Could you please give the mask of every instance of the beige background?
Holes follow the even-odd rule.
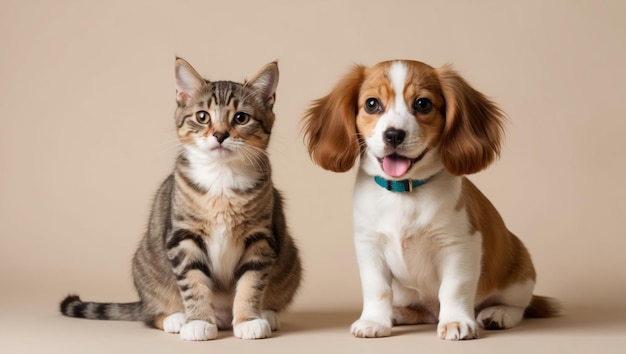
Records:
[[[0,346],[19,352],[85,352],[86,348],[110,351],[133,347],[154,352],[177,350],[291,352],[296,344],[299,351],[362,352],[412,348],[482,352],[504,346],[514,351],[564,349],[582,352],[601,345],[607,352],[626,345],[626,269],[623,255],[626,242],[624,227],[626,191],[625,137],[626,133],[626,2],[618,1],[200,1],[0,1],[0,316]],[[466,344],[439,343],[431,326],[396,329],[392,338],[369,341],[352,339],[347,329],[361,307],[360,287],[351,236],[351,197],[354,171],[340,175],[314,167],[305,150],[299,122],[310,101],[324,95],[353,63],[371,64],[393,58],[417,59],[436,66],[451,62],[477,89],[492,97],[508,113],[507,136],[501,159],[489,169],[471,177],[497,207],[510,227],[529,247],[539,274],[537,292],[563,300],[567,315],[557,319],[527,321],[515,330],[486,334],[486,338]],[[171,169],[177,148],[173,122],[174,98],[173,65],[175,55],[186,58],[206,78],[237,80],[252,76],[264,63],[278,59],[281,73],[276,106],[277,120],[270,147],[276,184],[287,199],[289,224],[301,248],[306,270],[306,281],[278,337],[257,343],[237,341],[227,332],[219,342],[191,345],[135,323],[84,321],[60,317],[56,311],[58,301],[71,290],[86,299],[104,301],[132,301],[136,299],[130,276],[130,259],[146,223],[152,194]]]

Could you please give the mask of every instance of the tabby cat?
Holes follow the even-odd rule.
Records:
[[[129,303],[106,303],[84,302],[76,295],[69,295],[60,304],[61,312],[67,316],[95,319],[120,320],[142,320],[148,325],[172,333],[179,333],[183,340],[209,340],[217,337],[217,330],[232,328],[236,337],[247,339],[265,338],[278,328],[277,313],[290,304],[300,284],[302,270],[298,251],[287,229],[281,196],[273,186],[267,149],[274,120],[273,106],[278,79],[278,67],[275,62],[267,64],[253,79],[242,84],[228,81],[211,82],[202,78],[185,60],[177,58],[175,65],[177,104],[175,119],[178,134],[182,147],[173,172],[160,187],[154,200],[147,230],[133,258],[133,274],[140,301]]]

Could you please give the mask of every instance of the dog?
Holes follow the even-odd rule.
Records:
[[[437,325],[437,335],[444,340],[477,339],[480,327],[491,330],[515,327],[524,317],[549,317],[558,314],[558,303],[550,298],[533,295],[536,275],[529,253],[520,240],[507,229],[500,215],[486,197],[464,176],[484,169],[499,155],[505,117],[503,111],[487,97],[473,88],[449,64],[436,69],[419,61],[391,60],[368,67],[356,65],[340,80],[329,94],[313,102],[303,120],[303,130],[309,154],[314,162],[325,169],[336,172],[346,172],[359,161],[353,199],[354,236],[363,294],[363,309],[360,318],[350,326],[355,337],[389,337],[393,325],[429,323]]]

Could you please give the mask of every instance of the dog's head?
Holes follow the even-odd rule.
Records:
[[[444,168],[454,175],[462,175],[476,172],[486,167],[498,156],[503,128],[503,114],[498,107],[482,94],[474,89],[462,78],[448,66],[436,69],[417,61],[396,60],[383,62],[370,67],[356,66],[340,80],[330,94],[314,102],[304,118],[304,132],[312,159],[323,168],[337,172],[345,172],[353,166],[357,158],[361,155],[361,166],[369,175],[378,175],[393,179],[424,179]]]

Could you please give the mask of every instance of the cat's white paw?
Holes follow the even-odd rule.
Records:
[[[263,311],[262,312],[261,317],[269,322],[271,330],[275,331],[279,330],[279,325],[280,327],[278,316],[276,312],[274,311],[269,310],[265,310]]]
[[[271,334],[271,328],[270,324],[267,319],[260,318],[240,323],[234,326],[234,335],[239,338],[244,339],[260,339],[269,337]]]
[[[351,327],[351,332],[355,337],[364,338],[388,337],[391,333],[391,326],[390,326],[373,321],[369,320],[362,320],[360,319],[353,323]]]
[[[198,341],[211,340],[217,338],[218,330],[216,325],[205,321],[199,320],[194,320],[184,324],[180,330],[180,335],[181,339],[191,341]]]
[[[163,330],[168,333],[179,333],[181,328],[185,324],[186,320],[186,315],[183,313],[173,313],[165,318],[163,321]]]

